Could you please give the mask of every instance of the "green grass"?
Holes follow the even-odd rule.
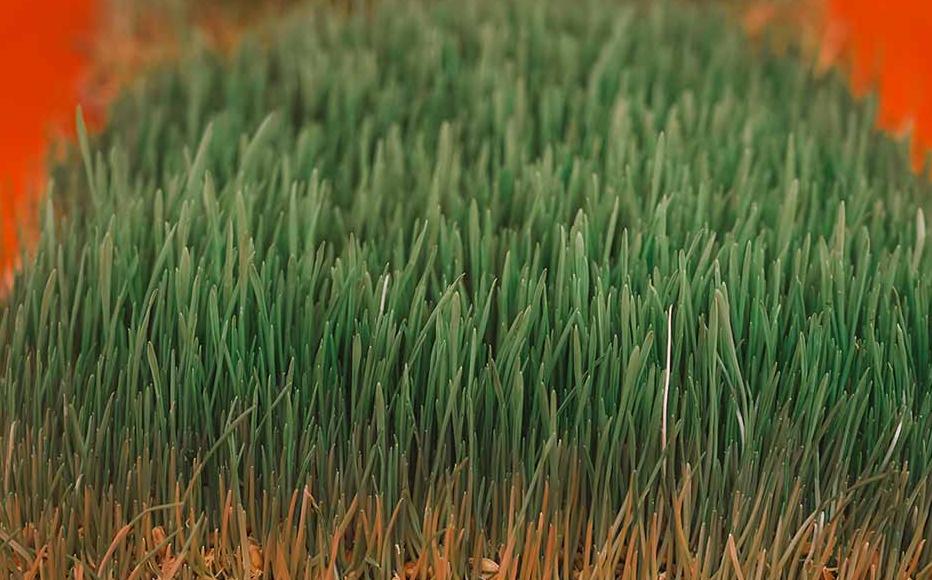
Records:
[[[838,78],[815,79],[799,62],[756,53],[718,10],[666,2],[654,8],[609,2],[389,2],[348,17],[312,8],[245,47],[231,63],[203,53],[146,79],[116,105],[108,128],[59,167],[40,242],[0,312],[0,569],[14,575],[45,546],[50,578],[80,563],[86,574],[120,578],[159,559],[150,531],[161,525],[190,576],[212,570],[206,550],[224,552],[231,575],[246,574],[250,541],[263,547],[267,575],[278,577],[358,572],[381,578],[415,560],[475,577],[481,555],[529,576],[605,575],[618,567],[638,577],[680,576],[802,577],[832,566],[852,578],[872,564],[880,578],[932,570],[929,512],[932,507],[932,255],[925,226],[931,188],[909,176],[903,147],[873,133],[871,104],[854,104]]]

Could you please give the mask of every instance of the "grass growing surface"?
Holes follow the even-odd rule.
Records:
[[[929,187],[909,177],[904,150],[873,134],[870,106],[853,104],[837,79],[816,80],[796,63],[753,54],[734,26],[709,9],[666,3],[651,8],[605,1],[430,3],[398,0],[350,17],[316,9],[279,25],[267,42],[246,46],[231,63],[203,53],[149,79],[116,107],[108,130],[60,168],[36,256],[25,267],[0,313],[0,449],[4,449],[0,511],[0,570],[16,576],[41,567],[47,577],[249,576],[284,578],[366,576],[645,577],[903,576],[931,573],[932,497],[932,353],[932,261],[924,226]]]

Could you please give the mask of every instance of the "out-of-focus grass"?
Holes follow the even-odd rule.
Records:
[[[0,570],[15,575],[41,565],[47,576],[207,575],[295,577],[490,575],[533,577],[783,576],[929,574],[930,449],[932,261],[924,228],[928,187],[903,174],[904,151],[872,133],[869,106],[854,105],[837,79],[815,80],[793,62],[752,56],[741,33],[708,8],[663,3],[649,8],[607,1],[430,3],[398,0],[349,16],[311,6],[278,27],[268,43],[247,42],[231,60],[203,51],[148,76],[115,105],[107,130],[80,143],[81,155],[58,168],[38,254],[24,269],[0,315],[0,494]]]

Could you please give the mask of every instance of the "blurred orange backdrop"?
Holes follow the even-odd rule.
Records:
[[[914,172],[927,173],[927,157],[932,148],[932,0],[752,0],[744,15],[745,28],[754,36],[768,30],[789,31],[789,35],[813,53],[819,71],[835,66],[842,67],[847,73],[853,93],[860,96],[875,89],[879,97],[878,127],[898,137],[909,136],[911,146],[911,162]]]
[[[17,260],[24,238],[28,238],[36,201],[44,184],[44,156],[51,135],[71,128],[76,104],[79,100],[80,79],[85,69],[95,17],[95,0],[0,0],[0,69],[4,78],[0,98],[1,121],[0,126],[0,272],[7,274]]]
[[[849,61],[852,89],[860,95],[876,85],[880,96],[879,127],[894,133],[911,132],[913,169],[919,172],[924,170],[927,152],[932,148],[932,0],[829,0],[826,36],[826,42],[840,42],[840,51]]]

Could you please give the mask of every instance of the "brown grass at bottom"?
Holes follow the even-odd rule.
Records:
[[[270,492],[244,503],[235,489],[219,490],[212,506],[197,508],[177,485],[174,501],[159,505],[125,507],[112,500],[112,493],[83,489],[80,501],[44,507],[37,521],[22,521],[38,500],[9,494],[0,504],[0,574],[13,578],[180,578],[473,578],[520,579],[543,578],[817,578],[932,578],[924,534],[928,512],[924,482],[911,493],[910,526],[884,515],[883,505],[901,498],[907,478],[891,473],[881,491],[860,494],[885,477],[855,485],[830,504],[832,508],[808,513],[801,508],[801,487],[794,483],[787,506],[777,509],[772,492],[762,490],[757,497],[735,497],[733,513],[702,516],[692,503],[692,482],[688,469],[672,494],[655,489],[657,499],[649,509],[632,487],[617,514],[597,513],[596,500],[582,498],[572,481],[557,498],[546,480],[535,494],[519,477],[489,494],[491,521],[474,519],[475,491],[471,485],[451,482],[431,489],[425,502],[399,501],[389,506],[379,494],[329,500],[313,497],[309,487],[292,493],[286,503]]]

